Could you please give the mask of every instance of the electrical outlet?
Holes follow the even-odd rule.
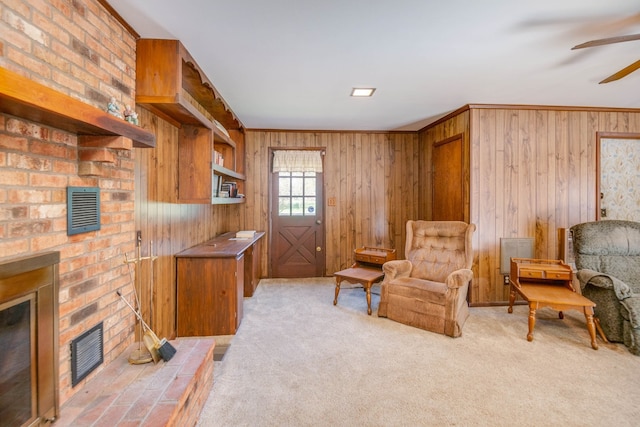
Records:
[[[509,280],[509,276],[506,275],[502,277],[504,277],[504,285],[508,285],[510,284]]]
[[[327,202],[328,206],[336,206],[336,197],[329,197]]]

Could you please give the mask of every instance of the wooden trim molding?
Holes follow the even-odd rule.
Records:
[[[440,146],[459,139],[464,141],[464,132],[463,134],[462,132],[457,134],[439,141],[435,141],[434,143],[434,147]]]
[[[498,104],[466,104],[431,123],[418,130],[418,133],[423,132],[456,116],[465,111],[473,109],[496,109],[519,110],[536,110],[559,111],[576,111],[599,112],[627,112],[636,113],[640,112],[640,109],[636,108],[601,107],[560,106],[538,105]]]
[[[126,20],[111,6],[107,0],[98,0],[98,3],[102,5],[110,15],[114,17],[136,40],[140,39],[140,36]]]
[[[415,134],[416,131],[375,130],[315,130],[293,129],[264,129],[246,128],[247,131],[257,132],[280,133],[301,133],[334,134],[364,134]]]

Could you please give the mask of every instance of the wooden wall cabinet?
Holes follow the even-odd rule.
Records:
[[[178,160],[178,201],[184,203],[204,203],[221,204],[244,203],[244,198],[227,198],[217,197],[218,181],[234,181],[237,185],[239,194],[244,192],[244,130],[242,125],[188,52],[178,40],[140,39],[137,43],[137,89],[136,102],[179,128]],[[223,165],[213,162],[216,150],[224,159]]]
[[[218,188],[217,184],[219,180],[236,182],[238,186],[238,192],[242,193],[244,186],[245,175],[236,171],[236,145],[232,140],[218,141],[211,139],[212,133],[208,128],[202,126],[184,125],[179,130],[178,161],[178,201],[186,203],[203,203],[222,204],[243,203],[245,198],[218,197],[217,192]],[[225,160],[224,166],[213,163],[214,150],[222,153]]]

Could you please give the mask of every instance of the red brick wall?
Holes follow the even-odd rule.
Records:
[[[104,163],[101,177],[83,177],[78,175],[78,151],[76,135],[0,113],[0,261],[51,250],[61,252],[59,305],[60,345],[60,392],[61,404],[83,387],[82,383],[71,389],[70,357],[69,342],[99,322],[104,322],[105,366],[133,340],[133,317],[115,294],[115,290],[124,287],[130,291],[130,276],[124,261],[125,252],[131,258],[135,256],[134,192],[134,151],[115,150],[116,160],[113,164]],[[0,3],[0,66],[16,72],[94,106],[104,108],[112,95],[122,104],[133,104],[135,85],[135,39],[95,0],[14,0]],[[66,186],[96,186],[100,188],[101,204],[101,230],[67,237]]]

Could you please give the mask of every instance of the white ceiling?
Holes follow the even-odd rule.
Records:
[[[616,82],[597,84],[604,78],[640,59],[640,40],[580,50],[571,50],[572,46],[590,40],[640,32],[640,1],[633,0],[235,0],[108,0],[117,12],[144,38],[175,38],[182,42],[245,126],[254,129],[365,130],[415,130],[468,103],[553,105],[640,108],[640,70]],[[374,98],[358,99],[349,97],[352,87],[377,87]]]

